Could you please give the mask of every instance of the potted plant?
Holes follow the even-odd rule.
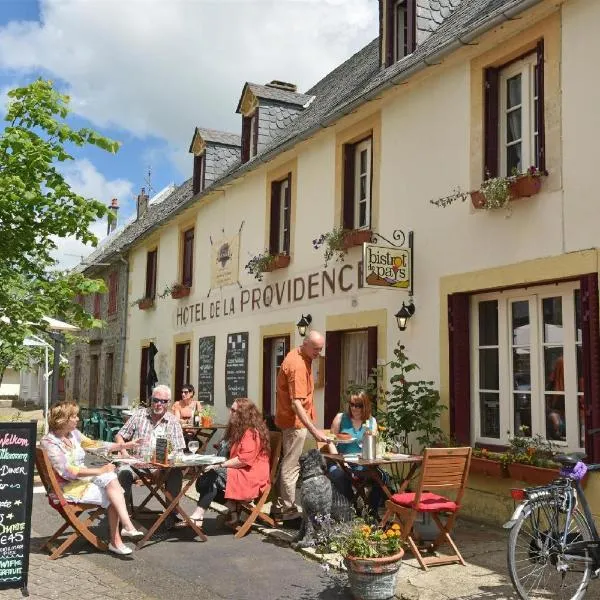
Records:
[[[201,427],[207,428],[212,427],[215,414],[215,410],[213,406],[209,405],[204,405],[201,411]]]
[[[530,166],[525,173],[517,174],[511,181],[510,185],[511,191],[511,195],[513,199],[529,197],[538,193],[541,187],[541,177],[548,174],[546,171],[541,171],[535,166]]]
[[[372,235],[372,231],[369,229],[353,229],[351,230],[346,230],[344,234],[343,243],[344,247],[346,250],[352,247],[358,246],[362,246],[363,243],[367,243],[371,241]]]
[[[287,267],[290,262],[290,256],[286,253],[282,253],[272,254],[267,248],[264,251],[256,255],[252,256],[244,268],[247,272],[255,277],[258,281],[262,281],[264,273]]]
[[[170,294],[173,299],[178,299],[186,297],[190,295],[190,287],[181,283],[175,282],[170,288]]]
[[[347,249],[344,243],[346,230],[343,227],[339,226],[332,230],[322,234],[317,238],[312,240],[313,247],[316,251],[322,247],[324,248],[324,266],[327,267],[329,262],[333,259],[338,262],[344,262],[347,251]]]
[[[153,307],[154,305],[154,298],[150,297],[141,297],[133,302],[132,305],[137,305],[140,310],[146,310]]]
[[[341,556],[348,575],[348,581],[353,597],[358,600],[382,600],[394,597],[397,575],[404,553],[404,543],[401,537],[400,525],[396,523],[384,529],[367,523],[362,519],[356,518],[344,523],[333,523],[330,519],[322,523],[317,537],[318,543],[318,552],[323,553],[335,552]]]
[[[479,474],[497,478],[506,478],[509,476],[508,469],[508,457],[501,453],[491,452],[484,448],[474,448],[472,454],[470,466],[470,473]]]

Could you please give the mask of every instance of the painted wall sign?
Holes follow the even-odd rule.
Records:
[[[354,264],[348,263],[325,270],[301,274],[296,277],[250,288],[243,288],[231,295],[225,295],[219,299],[207,299],[177,307],[173,313],[175,327],[179,329],[199,323],[215,320],[226,317],[245,316],[256,312],[338,295],[353,292],[363,287],[362,280],[362,262]]]
[[[364,267],[363,274],[364,279],[363,283],[364,287],[390,288],[403,289],[411,289],[411,250],[407,248],[402,248],[391,246],[385,246],[367,243],[363,245],[363,263]]]
[[[239,279],[239,262],[240,232],[230,238],[222,238],[216,241],[212,244],[211,257],[211,289],[219,288],[237,283]]]
[[[204,404],[209,404],[214,405],[214,377],[215,355],[215,336],[208,336],[199,338],[199,347],[198,358],[199,362],[198,377],[197,398]]]
[[[33,493],[34,454],[35,450],[37,422],[29,423],[0,423],[0,589],[21,588],[24,595],[28,595],[27,590],[31,527],[31,517]]]
[[[227,335],[227,346],[225,362],[225,382],[226,406],[231,407],[235,399],[239,397],[247,397],[248,365],[248,332],[240,332]]]

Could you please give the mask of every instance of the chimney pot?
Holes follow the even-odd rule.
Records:
[[[270,87],[287,91],[293,92],[297,92],[297,85],[295,84],[278,80],[273,80],[265,85],[266,87]]]

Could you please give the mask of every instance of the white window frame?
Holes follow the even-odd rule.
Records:
[[[502,69],[499,74],[499,145],[498,151],[499,155],[500,176],[510,176],[514,174],[508,172],[506,153],[507,149],[507,125],[508,101],[506,88],[508,80],[518,75],[521,75],[521,146],[521,172],[525,172],[529,167],[536,164],[537,160],[535,148],[535,139],[538,133],[535,129],[535,107],[537,99],[535,95],[535,70],[537,66],[537,53],[533,53],[513,63]]]
[[[579,442],[579,426],[578,399],[582,394],[578,392],[576,352],[576,346],[582,344],[576,337],[574,291],[580,288],[579,282],[565,282],[550,285],[481,294],[471,297],[470,324],[471,371],[471,439],[484,445],[508,445],[509,437],[513,437],[514,411],[511,323],[511,303],[520,300],[529,301],[531,369],[531,407],[532,435],[546,435],[543,340],[540,330],[542,323],[542,301],[546,298],[562,296],[563,326],[564,391],[565,399],[566,443],[553,440],[552,444],[570,451],[584,451]],[[500,438],[482,437],[481,432],[481,415],[479,395],[479,335],[478,308],[479,302],[495,299],[498,303],[498,321]]]
[[[285,249],[285,243],[284,245],[286,230],[286,212],[290,210],[291,208],[286,200],[288,199],[287,194],[289,187],[289,179],[287,178],[279,182],[278,189],[279,215],[278,250],[281,254]],[[289,222],[291,223],[291,218]]]
[[[393,18],[393,57],[395,62],[403,58],[409,54],[404,50],[407,43],[406,36],[408,27],[407,22],[408,17],[407,12],[406,0],[398,0],[392,4]]]
[[[354,145],[354,229],[369,229],[371,225],[371,198],[372,194],[371,189],[372,155],[372,138],[370,137]],[[362,203],[366,203],[365,218],[365,223],[360,224],[360,209]],[[360,159],[363,152],[366,152],[367,157],[365,170],[361,173],[361,163]],[[365,198],[361,198],[360,194],[361,190],[361,179],[366,178],[366,184],[365,186],[366,194]]]
[[[256,134],[256,129],[258,126],[258,114],[256,110],[250,117],[250,122],[249,145],[249,158],[253,158],[257,153],[257,148],[254,143],[255,138]]]

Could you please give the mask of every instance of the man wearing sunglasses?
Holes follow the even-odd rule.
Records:
[[[185,450],[185,442],[182,429],[178,418],[168,410],[171,398],[171,392],[169,387],[165,385],[159,385],[154,388],[149,408],[142,408],[136,411],[115,436],[115,442],[120,443],[134,439],[140,439],[144,440],[143,444],[155,445],[156,437],[166,437],[174,452]],[[129,466],[125,465],[119,469],[118,476],[127,498],[131,498],[131,486],[137,477]],[[174,496],[179,493],[182,483],[182,470],[176,469],[170,473],[166,483],[167,490]],[[170,517],[167,521],[167,527],[174,525],[174,520]],[[123,451],[122,455],[127,456],[127,452]]]

